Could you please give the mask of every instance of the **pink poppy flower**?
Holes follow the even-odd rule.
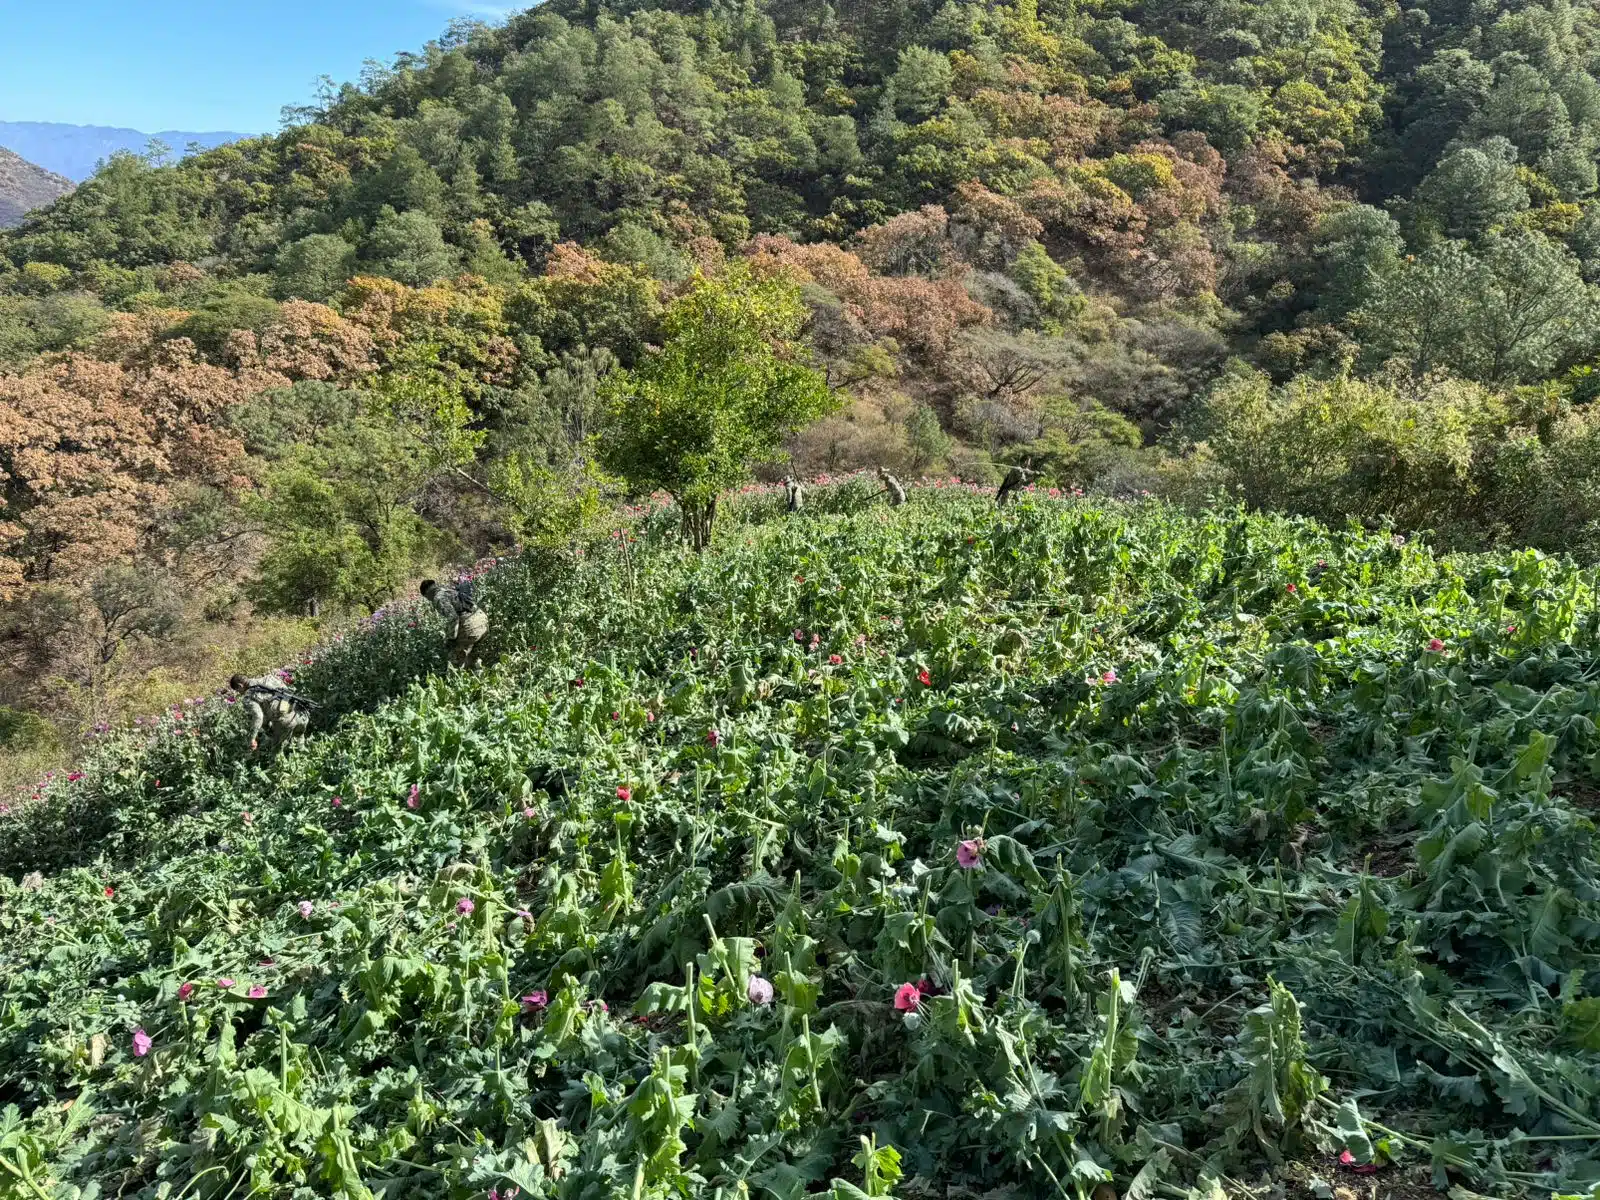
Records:
[[[456,906],[456,911],[463,915],[469,915],[474,911],[475,907],[474,903],[470,898],[462,897],[458,902]]]
[[[544,1009],[548,1003],[547,993],[542,988],[525,995],[521,999],[521,1004],[525,1012],[531,1012]]]
[[[232,989],[235,985],[235,979],[224,977],[216,979],[217,986],[225,990]]]
[[[177,991],[177,998],[183,1002],[187,1002],[193,994],[195,985],[191,982],[186,982],[181,985]]]
[[[248,992],[248,998],[255,999],[263,998],[267,995],[266,990],[262,985],[255,985],[250,988]]]
[[[1103,673],[1101,677],[1101,682],[1105,684],[1113,684],[1118,682],[1118,677],[1114,669],[1110,669]]]
[[[1291,582],[1286,585],[1286,591],[1292,594],[1297,593],[1297,585]]]
[[[645,715],[647,723],[654,723],[656,719],[656,714],[652,711],[647,711]]]
[[[893,1002],[894,1007],[900,1011],[914,1011],[919,1007],[921,1000],[921,994],[916,984],[907,982],[903,984],[897,989]]]
[[[1341,1152],[1339,1159],[1340,1164],[1351,1169],[1355,1174],[1375,1174],[1379,1167],[1376,1163],[1358,1164],[1351,1152],[1347,1149]]]
[[[78,782],[84,778],[84,773],[80,771],[69,772],[67,776],[67,782],[72,783]]]
[[[522,814],[525,819],[530,821],[536,818],[537,814],[536,810],[531,807],[527,807],[522,810]]]
[[[253,823],[253,818],[250,812],[244,810],[241,814],[241,820],[244,825],[249,826]]]
[[[314,907],[312,902],[308,900],[303,900],[298,903],[297,908],[300,915],[303,919],[309,919],[313,915]]]
[[[805,641],[805,631],[797,627],[793,632],[793,638],[797,643]]]
[[[722,739],[718,730],[714,728],[708,730],[705,739],[708,744],[714,747],[719,745]]]
[[[343,804],[342,798],[338,796],[334,796],[331,801],[331,806],[334,808],[340,808]]]
[[[1428,646],[1429,651],[1437,653],[1444,649],[1444,644],[1442,639],[1434,638],[1429,641]]]
[[[1517,631],[1517,626],[1513,624],[1508,626],[1506,630],[1507,634],[1513,634]]]
[[[771,982],[760,976],[751,976],[747,988],[747,994],[751,1003],[763,1006],[771,1004],[774,996],[774,990]]]
[[[141,1026],[135,1030],[132,1036],[133,1053],[137,1057],[145,1057],[153,1047],[153,1041]]]
[[[963,870],[972,870],[980,865],[985,846],[984,839],[978,838],[963,841],[959,844],[956,855],[958,864]]]
[[[830,664],[836,666],[841,665],[843,661],[842,656],[835,654],[831,654],[829,660]]]
[[[613,710],[610,715],[610,720],[616,721],[620,719],[620,712]]]
[[[115,889],[108,885],[103,890],[103,894],[106,898],[110,898],[114,897]]]
[[[616,795],[619,800],[626,802],[631,801],[631,789],[626,786],[619,786],[616,790]]]

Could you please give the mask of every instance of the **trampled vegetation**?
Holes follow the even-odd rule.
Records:
[[[1333,532],[1297,519],[1029,498],[1003,516],[961,488],[922,489],[894,512],[847,485],[795,521],[759,492],[737,504],[707,555],[680,546],[673,513],[655,513],[582,555],[537,550],[484,571],[499,659],[480,673],[439,674],[439,633],[422,609],[393,608],[300,667],[294,684],[325,702],[324,729],[275,767],[245,764],[229,706],[209,699],[145,729],[113,732],[90,762],[0,829],[0,1196],[456,1196],[1086,1196],[1108,1179],[1126,1197],[1243,1195],[1239,1181],[1310,1169],[1395,1188],[1429,1178],[1490,1195],[1590,1192],[1600,1129],[1594,754],[1599,603],[1593,574],[1532,552],[1444,560],[1385,532]]]

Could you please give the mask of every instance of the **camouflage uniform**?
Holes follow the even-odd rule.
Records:
[[[887,470],[880,468],[879,476],[885,486],[888,497],[888,502],[891,507],[897,507],[905,504],[907,497],[905,489],[901,481]]]
[[[306,731],[309,726],[310,714],[296,702],[297,698],[274,676],[246,678],[239,702],[250,721],[251,749],[257,749],[259,736],[265,728],[270,749],[276,751],[293,737]]]
[[[470,599],[462,596],[457,586],[435,586],[430,602],[439,614],[445,625],[447,640],[450,644],[449,661],[456,666],[465,666],[476,644],[485,636],[488,626],[487,614]]]
[[[1004,507],[1015,492],[1027,485],[1035,473],[1023,466],[1013,466],[1008,472],[1003,481],[997,494],[997,507]]]

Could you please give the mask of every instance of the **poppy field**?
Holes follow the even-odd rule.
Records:
[[[88,762],[0,815],[0,1198],[296,1198],[947,1197],[1184,1198],[1313,1193],[1600,1196],[1600,871],[1596,856],[1600,610],[1594,574],[1533,552],[1443,559],[1385,532],[1333,531],[1296,519],[1028,496],[1004,513],[963,489],[920,488],[896,511],[852,483],[792,520],[769,494],[736,504],[708,554],[680,547],[673,513],[650,513],[580,554],[530,554],[484,567],[478,584],[494,622],[484,669],[446,672],[436,617],[399,605],[294,668],[294,687],[323,703],[314,735],[275,763],[243,756],[238,714],[218,696],[106,734]]]

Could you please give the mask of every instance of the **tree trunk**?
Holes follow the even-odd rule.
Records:
[[[716,509],[716,498],[708,501],[700,504],[679,499],[682,535],[693,547],[698,552],[703,552],[710,544]]]

